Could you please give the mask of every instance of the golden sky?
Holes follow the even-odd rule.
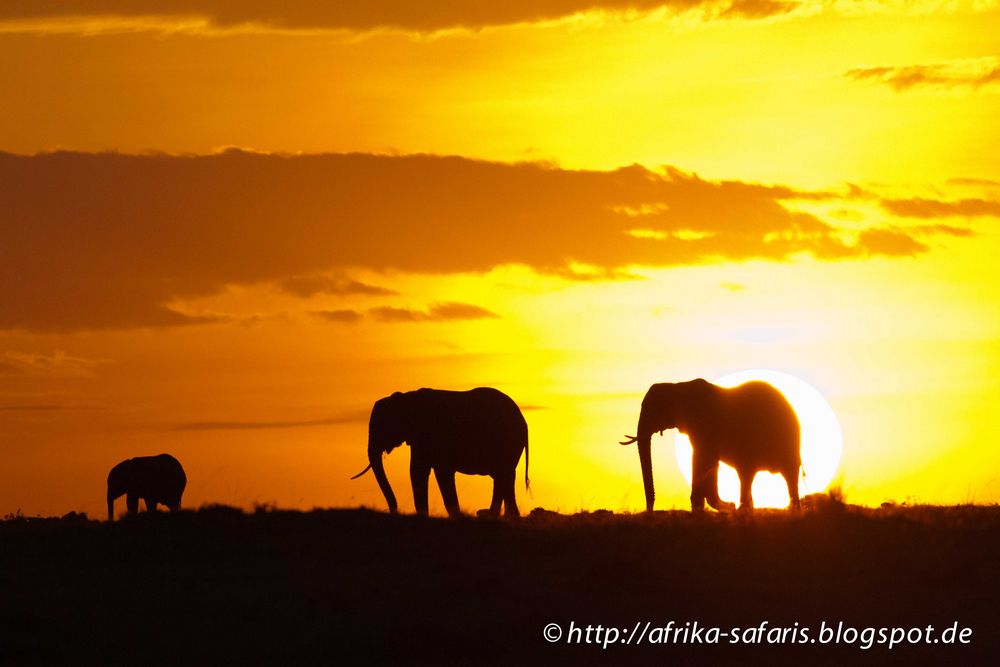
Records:
[[[825,395],[844,428],[840,481],[849,501],[995,502],[999,501],[1000,273],[1000,3],[989,0],[943,2],[558,0],[453,3],[194,0],[82,0],[57,3],[11,0],[0,6],[0,501],[0,512],[102,514],[105,473],[123,457],[169,451],[188,471],[187,505],[385,506],[373,479],[347,480],[365,465],[367,414],[376,399],[399,389],[497,386],[522,404],[530,428],[532,497],[517,489],[522,509],[639,509],[644,505],[638,456],[615,442],[634,430],[641,396],[652,382],[718,377],[750,367],[780,370],[803,379]],[[659,507],[685,507],[688,493],[668,438],[653,441]],[[405,449],[386,459],[403,510],[412,509]],[[468,511],[489,504],[488,481],[459,476],[459,499]],[[442,511],[432,484],[431,511]]]

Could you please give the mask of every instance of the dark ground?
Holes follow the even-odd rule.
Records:
[[[1000,507],[906,507],[872,510],[829,504],[797,514],[760,511],[753,517],[658,512],[653,515],[584,514],[565,516],[538,511],[520,521],[422,519],[360,510],[244,513],[223,507],[139,517],[109,525],[72,515],[61,519],[11,519],[0,523],[0,664],[413,664],[729,664],[798,663],[999,664]],[[669,620],[721,626],[810,626],[813,639],[822,622],[857,627],[972,627],[971,644],[858,648],[817,644],[733,646],[724,638],[719,645],[631,645],[565,644],[570,623],[632,630],[637,621],[663,627]],[[562,625],[563,641],[550,644],[543,639],[543,627],[552,622]]]

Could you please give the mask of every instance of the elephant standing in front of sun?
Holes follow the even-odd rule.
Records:
[[[526,422],[518,406],[510,397],[496,389],[482,387],[466,391],[446,391],[426,388],[403,393],[397,392],[376,402],[370,416],[368,446],[369,466],[352,479],[358,478],[371,468],[392,513],[397,512],[397,502],[385,472],[382,456],[405,442],[411,448],[410,475],[415,507],[418,514],[427,515],[429,474],[433,471],[449,516],[461,515],[455,484],[455,473],[487,475],[493,478],[493,492],[490,508],[479,513],[497,515],[503,509],[505,517],[519,516],[515,495],[515,477],[522,450],[525,455],[525,485],[528,489],[528,434]]]
[[[139,499],[143,500],[148,512],[155,512],[158,503],[165,505],[172,511],[179,510],[187,479],[184,471],[178,460],[169,454],[162,454],[155,456],[137,457],[123,461],[112,468],[107,479],[107,495],[108,521],[114,521],[114,500],[125,494],[128,514],[135,514],[138,510]]]
[[[801,466],[799,421],[792,406],[780,391],[768,383],[755,380],[729,389],[699,379],[687,382],[654,384],[648,390],[642,403],[636,436],[628,436],[623,445],[638,443],[647,510],[652,512],[655,496],[652,473],[651,437],[654,432],[675,428],[689,437],[693,450],[691,503],[692,511],[703,511],[705,502],[718,511],[734,510],[734,504],[721,501],[718,494],[718,471],[720,461],[732,466],[740,478],[740,508],[753,509],[752,484],[757,472],[762,470],[781,474],[787,485],[791,506],[796,509],[800,505],[798,487]]]

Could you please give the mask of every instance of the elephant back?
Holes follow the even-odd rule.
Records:
[[[167,501],[181,495],[186,485],[187,478],[182,466],[176,458],[168,454],[161,454],[156,456],[144,457],[138,457],[131,460],[136,467],[136,476],[140,484],[145,487],[145,492],[156,498]]]

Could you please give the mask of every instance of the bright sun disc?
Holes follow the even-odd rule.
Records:
[[[729,374],[713,382],[724,387],[731,387],[754,380],[760,380],[771,384],[784,394],[797,414],[800,423],[802,466],[806,476],[799,481],[800,497],[825,490],[836,474],[842,453],[842,430],[833,409],[815,388],[798,378],[782,372],[763,369],[752,369]],[[789,499],[785,482],[778,473],[758,472],[752,490],[754,505],[758,507],[788,507]],[[721,464],[718,477],[719,495],[724,501],[739,502],[739,480],[735,470],[726,464]],[[674,437],[677,463],[687,482],[691,483],[692,448],[688,436],[677,433]]]

